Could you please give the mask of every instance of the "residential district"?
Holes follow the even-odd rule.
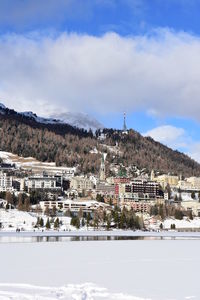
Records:
[[[54,229],[59,230],[86,229],[114,229],[171,230],[196,230],[200,229],[200,177],[181,178],[183,177],[165,174],[160,175],[156,175],[153,169],[149,175],[144,172],[138,172],[139,175],[134,177],[127,175],[127,169],[123,166],[115,166],[118,171],[118,175],[111,177],[106,177],[106,154],[102,152],[101,162],[98,176],[76,174],[76,168],[64,168],[60,167],[36,169],[30,165],[29,168],[2,161],[0,165],[0,230],[37,230]]]

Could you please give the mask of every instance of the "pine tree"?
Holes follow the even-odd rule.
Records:
[[[182,220],[184,215],[182,211],[177,209],[175,211],[175,218],[181,220]]]
[[[162,203],[159,207],[159,214],[162,220],[164,219],[164,213],[163,206]]]
[[[177,193],[174,198],[174,201],[177,202],[178,200],[178,198]]]
[[[176,228],[175,224],[171,224],[170,228],[173,230],[177,229]]]
[[[50,229],[51,228],[49,219],[48,217],[46,224],[46,229]]]
[[[180,191],[178,199],[181,203],[182,200],[182,196]]]
[[[86,221],[87,225],[87,230],[88,228],[89,227],[91,218],[90,213],[87,213],[87,217]]]
[[[57,211],[56,206],[53,206],[52,212],[52,216],[56,216]]]
[[[125,229],[126,227],[126,222],[127,224],[126,220],[126,216],[124,210],[123,210],[120,217],[120,221],[119,226],[121,229]]]
[[[6,192],[6,200],[8,203],[13,205],[14,204],[13,200],[13,196],[10,192]]]
[[[83,217],[81,221],[81,226],[84,227],[85,225],[85,219]]]
[[[22,194],[19,194],[18,202],[17,209],[19,210],[23,210],[24,206],[23,207],[22,197],[19,196]]]
[[[81,219],[83,216],[83,212],[82,208],[80,208],[78,213],[78,217]]]
[[[18,210],[23,210],[23,197],[21,193],[20,193],[18,197],[18,205],[17,206]]]
[[[36,226],[39,227],[40,225],[40,217],[37,217],[37,219]]]
[[[42,227],[44,226],[44,222],[43,218],[40,218],[39,224],[41,228]]]
[[[109,230],[110,230],[111,222],[109,214],[106,219],[107,219],[106,222],[107,220],[106,225],[106,229]]]
[[[28,212],[29,210],[30,212],[30,199],[29,198],[25,198],[24,205],[24,210]]]
[[[168,183],[165,189],[165,191],[168,195],[168,199],[171,199],[172,193],[171,188],[169,184]]]
[[[50,215],[50,211],[48,206],[46,206],[44,213],[47,217],[48,216]]]
[[[60,225],[59,222],[59,218],[56,218],[54,222],[54,229],[58,229]]]
[[[98,229],[99,225],[99,219],[98,214],[99,213],[95,212],[93,220],[93,224],[94,228]]]

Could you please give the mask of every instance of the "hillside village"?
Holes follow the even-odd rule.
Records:
[[[200,230],[200,189],[199,164],[185,155],[170,149],[152,140],[145,139],[135,132],[127,129],[125,113],[122,130],[98,129],[95,134],[67,125],[60,124],[58,120],[40,118],[31,113],[18,113],[1,105],[0,122],[2,133],[1,145],[4,151],[0,151],[0,230],[18,231],[27,230],[77,230],[81,229],[104,230],[125,229],[138,230]],[[59,161],[49,161],[50,157],[58,157]],[[27,155],[31,153],[35,154],[36,159]],[[14,150],[15,154],[4,150]],[[41,152],[38,158],[37,149]],[[27,156],[19,155],[24,152]],[[65,136],[61,136],[63,129]],[[171,172],[164,172],[171,169]],[[52,150],[54,154],[49,154]],[[155,153],[160,153],[159,157]]]
[[[126,167],[121,164],[112,166],[113,176],[107,176],[106,152],[101,154],[101,160],[98,174],[81,174],[76,167],[68,167],[57,166],[53,163],[42,163],[30,157],[26,158],[20,157],[11,153],[1,151],[0,178],[0,230],[51,230],[97,229],[109,230],[113,229],[152,230],[200,230],[200,177],[191,176],[183,178],[182,174],[178,176],[167,174],[157,174],[153,169],[149,175],[144,169],[140,170],[134,166]],[[122,134],[128,134],[125,127]],[[115,151],[115,147],[108,150]],[[134,170],[134,177],[130,169]]]

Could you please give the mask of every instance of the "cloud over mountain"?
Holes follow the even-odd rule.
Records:
[[[177,33],[166,29],[156,31],[148,35],[123,37],[112,32],[99,37],[66,33],[54,34],[31,33],[24,35],[8,34],[0,37],[0,98],[7,105],[19,110],[33,110],[40,114],[47,115],[54,113],[59,113],[67,110],[74,111],[84,111],[88,110],[101,113],[112,112],[141,110],[152,111],[158,115],[175,115],[200,119],[199,115],[200,105],[199,97],[200,93],[200,55],[200,38],[181,32]]]
[[[186,143],[185,139],[186,133],[184,129],[182,128],[178,128],[174,126],[168,125],[164,125],[152,129],[143,134],[145,136],[149,136],[153,138],[153,139],[162,143],[174,149],[177,149],[181,147],[186,147],[187,144]]]
[[[194,159],[198,162],[200,162],[200,142],[193,139],[188,131],[182,128],[177,127],[170,125],[162,125],[164,126],[159,126],[152,129],[143,134],[143,136],[149,136],[153,138],[155,140],[175,150],[180,149],[185,153]]]

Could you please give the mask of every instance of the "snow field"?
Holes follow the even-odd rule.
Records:
[[[30,243],[4,243],[0,244],[1,262],[0,283],[0,299],[17,299],[52,300],[56,299],[97,300],[103,299],[138,300],[146,299],[157,300],[184,300],[189,299],[200,300],[200,294],[199,277],[200,259],[199,252],[200,244],[200,240],[166,240],[142,241],[139,240],[135,241],[108,241],[72,242]]]

